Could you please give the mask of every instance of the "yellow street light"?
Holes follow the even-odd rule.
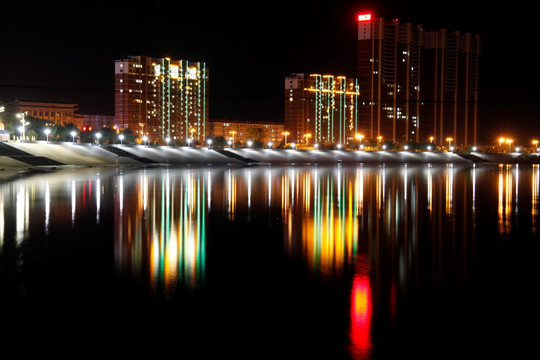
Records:
[[[451,147],[451,143],[453,140],[453,138],[449,137],[445,139],[449,142],[449,149]]]
[[[284,135],[284,143],[286,146],[287,142],[287,136],[291,134],[287,131],[285,131],[281,134]]]

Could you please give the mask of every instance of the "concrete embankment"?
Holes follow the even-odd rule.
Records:
[[[167,165],[235,165],[258,164],[308,164],[343,163],[440,163],[469,164],[483,162],[505,163],[526,162],[538,163],[539,156],[535,154],[460,154],[448,152],[414,152],[398,151],[394,152],[382,151],[365,152],[361,151],[319,150],[235,149],[217,149],[161,146],[149,147],[138,145],[105,145],[101,146],[86,144],[31,142],[0,142],[0,168],[11,168],[83,166],[130,166]]]

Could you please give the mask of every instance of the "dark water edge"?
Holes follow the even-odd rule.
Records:
[[[299,263],[283,259],[278,263],[272,263],[279,249],[275,246],[272,253],[235,266],[224,258],[226,244],[215,245],[212,261],[224,268],[220,276],[209,280],[206,288],[183,292],[174,298],[156,297],[152,291],[128,279],[114,278],[111,263],[109,238],[96,238],[89,233],[77,239],[76,245],[66,247],[67,242],[49,239],[46,249],[47,257],[37,256],[39,245],[27,251],[19,273],[10,274],[11,283],[4,283],[1,300],[3,349],[22,355],[35,352],[69,356],[96,355],[176,355],[182,358],[214,358],[224,356],[239,358],[259,358],[269,356],[284,359],[300,358],[349,359],[347,332],[336,330],[346,328],[344,297],[339,284],[322,288],[319,281],[308,274]],[[402,357],[527,359],[536,348],[536,328],[538,324],[537,266],[534,250],[538,250],[538,245],[525,241],[521,244],[496,243],[482,260],[483,265],[476,282],[469,287],[444,294],[423,294],[400,310],[395,323],[375,320],[372,334],[374,351],[369,359],[393,359]],[[244,273],[245,266],[268,269],[263,273]],[[265,244],[253,250],[253,243],[236,243],[253,251],[268,249]],[[246,281],[253,285],[247,288],[243,285]]]

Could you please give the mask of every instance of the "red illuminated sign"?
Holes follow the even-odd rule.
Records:
[[[371,19],[371,15],[370,13],[368,14],[362,14],[358,15],[358,20],[359,22],[366,21],[370,21]]]

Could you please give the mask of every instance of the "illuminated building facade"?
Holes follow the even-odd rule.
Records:
[[[222,119],[214,119],[209,122],[210,134],[211,138],[223,137],[227,140],[233,141],[235,145],[240,144],[245,145],[248,140],[261,140],[263,143],[270,142],[277,144],[281,142],[284,136],[284,127],[283,123],[263,121],[261,122],[245,121]],[[261,137],[257,139],[253,137]]]
[[[168,58],[152,58],[145,56],[131,56],[115,62],[115,113],[116,123],[122,128],[130,128],[135,134],[148,136],[150,142],[165,143],[167,138],[174,142],[182,142],[190,138],[195,141],[203,142],[208,132],[207,124],[209,108],[208,97],[208,70],[204,62],[193,62],[185,60],[172,60]]]
[[[358,80],[341,76],[299,73],[294,73],[285,79],[285,130],[288,135],[288,141],[309,144],[319,143],[324,144],[344,144],[353,141],[358,131],[357,107],[360,93]]]
[[[27,118],[28,117],[45,120],[48,124],[60,125],[64,126],[68,124],[73,124],[79,128],[82,124],[75,115],[75,111],[78,110],[78,105],[73,103],[59,102],[36,101],[16,100],[8,104],[8,112],[15,113],[26,113]]]
[[[444,29],[425,31],[421,25],[402,23],[395,19],[372,18],[371,14],[358,15],[357,75],[359,80],[361,93],[360,97],[361,105],[358,111],[360,127],[367,137],[374,139],[380,137],[385,140],[396,142],[428,142],[433,136],[433,142],[442,146],[451,137],[456,145],[471,145],[476,144],[478,84],[478,63],[480,51],[480,39],[478,35],[464,34],[457,32],[449,32]]]

